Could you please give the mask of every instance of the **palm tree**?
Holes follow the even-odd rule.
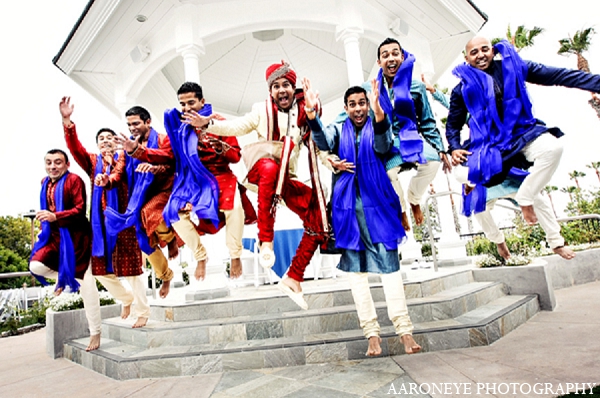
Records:
[[[590,73],[589,64],[587,60],[583,55],[584,52],[588,51],[591,44],[591,36],[596,32],[592,27],[579,31],[577,31],[573,37],[570,37],[559,40],[560,47],[558,51],[558,54],[567,56],[574,53],[577,57],[577,68],[582,71]],[[596,99],[593,97],[588,102],[597,113],[597,114],[600,119],[600,100]]]
[[[570,187],[565,187],[560,189],[561,192],[566,193],[569,195],[570,201],[571,203],[573,200],[573,196],[572,198],[573,193],[577,192],[578,188],[574,186],[568,186]]]
[[[560,49],[558,50],[558,54],[567,56],[574,53],[577,57],[577,68],[582,71],[590,73],[589,64],[587,60],[582,53],[588,51],[591,44],[591,36],[595,33],[594,29],[590,27],[581,31],[577,31],[571,39],[571,37],[559,40],[560,45]]]
[[[585,166],[591,169],[594,169],[598,179],[600,182],[600,161],[596,162],[592,162],[588,165]]]
[[[546,186],[544,189],[549,198],[554,215],[557,216],[556,213],[552,198],[551,193],[558,190],[558,187],[556,186]]]
[[[586,176],[586,174],[582,172],[576,170],[568,174],[571,180],[574,180],[576,185],[579,190],[580,188],[578,178],[582,178]]]
[[[506,39],[513,44],[518,52],[523,49],[534,45],[534,41],[535,37],[543,33],[544,29],[539,27],[534,27],[530,30],[523,25],[518,26],[516,30],[513,35],[509,24],[506,34]],[[492,44],[495,44],[502,40],[502,38],[492,38]]]

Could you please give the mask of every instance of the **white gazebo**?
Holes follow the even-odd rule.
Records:
[[[207,99],[218,113],[234,116],[249,111],[253,103],[264,99],[267,92],[265,73],[267,66],[282,59],[288,61],[301,77],[309,77],[318,90],[325,105],[341,97],[348,86],[361,83],[375,71],[377,45],[387,37],[394,37],[417,58],[415,73],[424,73],[434,81],[451,66],[467,41],[482,27],[488,18],[469,0],[226,0],[90,0],[53,62],[59,68],[117,115],[122,116],[125,110],[136,104],[143,105],[162,120],[162,112],[167,108],[177,106],[175,91],[185,81],[199,82],[203,87]]]
[[[176,91],[185,80],[202,84],[205,97],[215,111],[227,117],[242,115],[250,110],[253,103],[264,100],[268,92],[264,74],[268,66],[283,59],[289,62],[301,78],[308,77],[319,91],[324,110],[323,121],[331,121],[342,109],[343,92],[351,85],[358,85],[374,75],[378,69],[376,62],[378,44],[389,36],[398,39],[404,48],[416,56],[415,77],[423,73],[434,81],[451,66],[466,43],[488,19],[470,0],[248,0],[91,0],[52,62],[119,117],[123,117],[126,110],[135,105],[141,105],[151,111],[155,127],[161,125],[164,109],[178,107]],[[277,222],[280,229],[301,228],[300,220],[285,208],[278,212]],[[420,245],[404,245],[405,250],[420,256]],[[216,268],[220,265],[219,254],[212,257]],[[239,140],[242,147],[254,137]],[[244,170],[234,170],[242,178]]]

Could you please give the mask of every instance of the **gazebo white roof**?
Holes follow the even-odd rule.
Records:
[[[264,99],[267,92],[264,73],[268,65],[283,59],[289,62],[301,77],[310,77],[325,103],[340,97],[348,86],[369,77],[375,69],[377,45],[387,37],[396,37],[417,59],[416,73],[424,72],[434,80],[450,67],[468,39],[474,36],[488,18],[469,0],[298,0],[90,0],[53,63],[119,116],[132,105],[141,104],[158,116],[166,108],[177,106],[176,89],[186,80],[198,80],[203,87],[205,96],[217,111],[231,115],[239,115],[248,111],[253,103]]]

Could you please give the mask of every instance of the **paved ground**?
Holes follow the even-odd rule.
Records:
[[[575,383],[600,383],[600,281],[556,291],[558,306],[554,312],[542,312],[492,346],[359,361],[251,371],[243,371],[180,378],[116,381],[63,359],[53,360],[45,355],[45,329],[20,336],[0,339],[0,397],[63,397],[68,396],[95,397],[303,397],[311,398],[348,397],[419,396],[409,391],[419,383],[422,389],[434,396],[511,397],[515,396],[552,397],[561,392],[560,388],[575,390]]]

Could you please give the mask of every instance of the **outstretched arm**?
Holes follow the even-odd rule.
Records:
[[[548,86],[556,85],[585,90],[595,93],[600,92],[600,75],[588,73],[578,70],[574,70],[563,68],[558,68],[544,65],[529,61],[527,61],[528,71],[526,81],[531,83]]]

